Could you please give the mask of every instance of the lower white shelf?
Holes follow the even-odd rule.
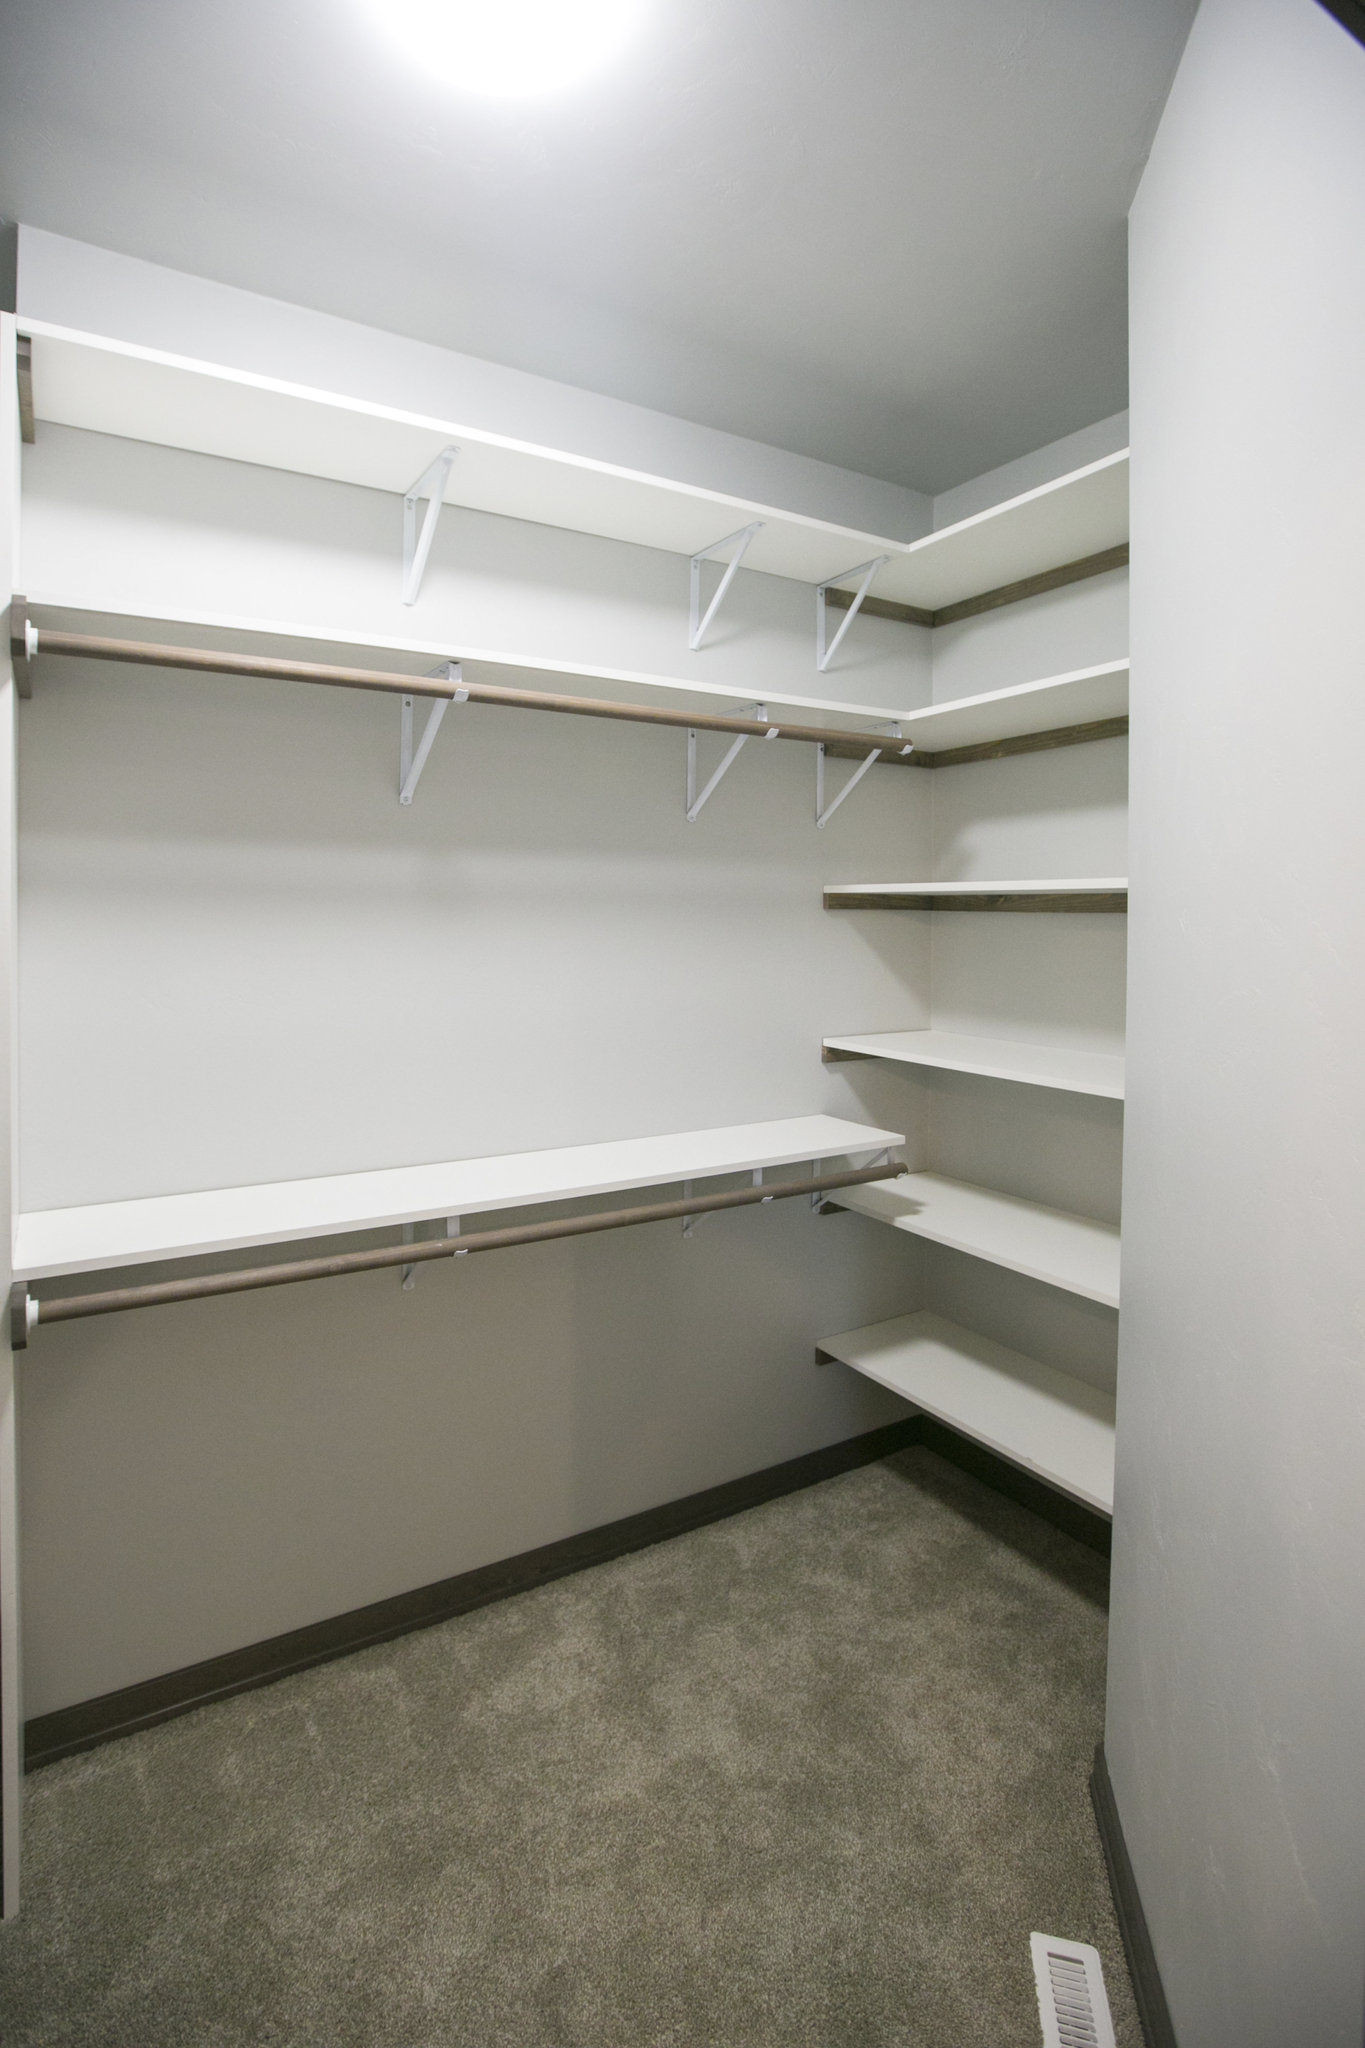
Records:
[[[1127,912],[1127,877],[911,882],[872,882],[827,884],[822,895],[825,909],[907,909],[969,911],[1069,911]]]
[[[825,1060],[868,1058],[911,1064],[1122,1100],[1125,1092],[1124,1056],[973,1036],[929,1028],[831,1037],[823,1041]]]
[[[14,1278],[29,1280],[447,1217],[468,1215],[805,1162],[816,1163],[898,1146],[901,1134],[819,1114],[760,1123],[489,1157],[22,1213],[14,1221]]]
[[[926,1311],[855,1330],[823,1341],[816,1352],[820,1362],[838,1361],[891,1389],[918,1408],[1098,1512],[1113,1515],[1115,1397]]]
[[[1112,1307],[1119,1307],[1120,1232],[1113,1226],[926,1171],[840,1190],[830,1198],[833,1204]]]

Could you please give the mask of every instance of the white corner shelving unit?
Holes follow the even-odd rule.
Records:
[[[930,1172],[917,1172],[838,1191],[827,1199],[832,1204],[1117,1309],[1119,1305],[1120,1232],[1113,1226]]]
[[[746,568],[820,584],[848,579],[854,566],[885,555],[875,583],[878,597],[934,611],[1122,545],[1128,538],[1127,451],[1112,455],[918,540],[880,535],[479,428],[43,322],[22,323],[32,342],[32,391],[37,419],[402,493],[451,445],[458,450],[445,486],[446,502],[693,556],[738,527],[760,522],[743,559]]]
[[[824,1039],[823,1052],[827,1063],[857,1059],[871,1059],[925,1067],[1122,1101],[1125,1083],[1124,1056],[923,1028],[913,1030],[845,1035]]]
[[[15,1221],[13,1265],[16,1280],[32,1280],[381,1228],[436,1218],[461,1217],[634,1189],[882,1151],[904,1142],[900,1134],[818,1114],[762,1123],[516,1154],[24,1213]]]
[[[911,1404],[1101,1514],[1112,1515],[1114,1484],[1114,1396],[931,1313],[923,1312],[823,1339],[816,1355],[821,1362],[839,1361],[899,1394]]]

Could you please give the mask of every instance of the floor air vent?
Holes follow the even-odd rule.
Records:
[[[1035,1933],[1031,1935],[1031,1948],[1045,2048],[1117,2048],[1098,1952],[1091,1946]]]

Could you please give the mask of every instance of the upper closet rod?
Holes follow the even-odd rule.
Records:
[[[58,631],[23,621],[22,635],[15,633],[15,658],[29,661],[38,656],[68,656],[265,679],[365,689],[392,695],[466,699],[470,702],[752,737],[774,737],[823,745],[830,754],[861,760],[874,753],[890,764],[918,765],[912,745],[895,737],[767,720],[661,708],[479,683],[457,683],[446,679],[221,651],[179,647]]]
[[[23,1282],[14,1284],[10,1299],[11,1340],[14,1348],[25,1348],[31,1329],[56,1322],[343,1275],[354,1272],[402,1266],[659,1221],[671,1220],[802,1196],[814,1196],[893,1176],[902,1169],[883,1160],[881,1164],[803,1179],[624,1209],[323,1257],[58,1298],[34,1299]]]

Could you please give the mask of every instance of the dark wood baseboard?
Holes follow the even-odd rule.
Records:
[[[664,1505],[328,1619],[76,1705],[28,1720],[25,1730],[25,1768],[32,1769],[364,1648],[460,1615],[585,1568],[611,1560],[880,1459],[919,1440],[920,1418],[913,1417]]]
[[[617,1558],[922,1443],[1091,1547],[1108,1552],[1107,1522],[927,1417],[913,1417],[676,1501],[105,1695],[27,1721],[25,1731],[25,1768],[33,1769],[356,1651],[463,1614],[585,1568]]]
[[[1106,1558],[1111,1555],[1111,1524],[1106,1517],[1054,1489],[1045,1482],[930,1417],[920,1416],[918,1441],[985,1484]]]
[[[1090,1781],[1092,1803],[1106,1862],[1116,1912],[1147,2048],[1178,2048],[1148,1926],[1125,1841],[1102,1744],[1097,1748]]]

